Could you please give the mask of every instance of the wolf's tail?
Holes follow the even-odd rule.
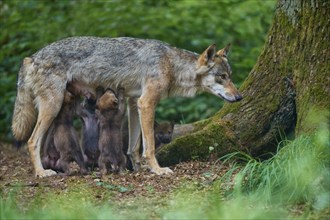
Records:
[[[33,59],[28,57],[24,59],[24,60],[19,72],[17,84],[17,97],[16,97],[14,110],[12,122],[12,131],[14,136],[17,141],[26,142],[31,135],[37,118],[37,111],[34,104],[34,100],[32,92],[30,86],[29,87],[30,82],[26,82],[31,80],[31,75],[35,70],[33,63]]]

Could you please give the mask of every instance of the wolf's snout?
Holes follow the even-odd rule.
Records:
[[[240,94],[236,95],[235,96],[236,101],[239,101],[243,99],[242,95]]]

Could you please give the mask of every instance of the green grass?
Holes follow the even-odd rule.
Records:
[[[330,154],[329,129],[324,125],[315,135],[307,136],[301,136],[292,141],[287,141],[271,159],[260,161],[247,155],[240,153],[231,154],[221,159],[231,163],[231,169],[222,177],[211,185],[203,185],[189,182],[183,183],[182,187],[174,192],[168,194],[167,198],[137,198],[119,203],[111,200],[111,196],[98,200],[94,195],[94,189],[82,182],[64,193],[57,194],[51,191],[39,195],[23,206],[14,194],[0,198],[1,219],[137,219],[153,218],[172,219],[277,219],[281,218],[290,219],[300,218],[307,219],[325,219],[330,217],[330,175],[329,162]]]
[[[325,125],[317,134],[310,136],[300,136],[293,141],[289,141],[271,158],[265,161],[259,161],[243,153],[235,153],[228,155],[222,159],[226,161],[230,161],[234,158],[240,162],[234,162],[231,169],[215,184],[207,192],[194,189],[179,191],[170,201],[171,206],[162,215],[169,219],[181,219],[185,218],[190,219],[211,219],[215,218],[230,219],[253,219],[306,218],[320,218],[325,217],[329,218],[330,204],[330,168],[329,164],[330,152],[329,131]]]
[[[64,191],[60,192],[54,192],[49,189],[49,192],[41,191],[31,200],[26,200],[21,198],[20,188],[16,187],[6,198],[1,198],[0,205],[1,214],[0,215],[1,219],[100,219],[119,218],[112,211],[107,204],[107,199],[103,199],[102,203],[96,200],[94,196],[95,192],[85,184],[80,183],[78,184],[74,183],[74,187],[70,187]]]

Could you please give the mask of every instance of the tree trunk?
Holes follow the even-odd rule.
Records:
[[[294,134],[299,135],[303,133],[315,131],[316,126],[312,125],[308,119],[313,110],[329,110],[330,85],[329,66],[330,40],[329,36],[330,16],[330,2],[321,0],[307,0],[303,1],[297,0],[278,0],[272,27],[270,29],[263,51],[254,67],[240,89],[244,97],[242,101],[232,104],[226,104],[213,118],[186,126],[189,134],[177,138],[158,151],[158,159],[161,165],[170,165],[182,161],[196,158],[201,159],[207,159],[211,153],[218,156],[234,151],[240,150],[258,156],[268,152],[274,152],[282,135]],[[179,131],[179,136],[183,134],[185,129],[174,129]]]

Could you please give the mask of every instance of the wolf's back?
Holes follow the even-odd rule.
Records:
[[[28,85],[27,81],[30,80],[31,74],[34,70],[33,63],[33,59],[28,57],[24,59],[24,60],[19,72],[18,78],[17,89],[17,97],[16,97],[14,110],[12,122],[12,131],[14,136],[16,140],[21,141],[27,141],[31,135],[36,121],[37,116],[37,112],[35,108],[33,95],[31,89]]]

